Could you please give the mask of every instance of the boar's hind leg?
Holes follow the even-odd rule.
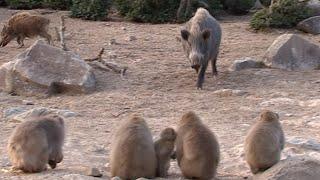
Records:
[[[52,44],[51,43],[52,38],[51,35],[46,32],[43,32],[39,35],[42,37],[46,39],[48,43],[48,44]]]
[[[204,80],[205,76],[205,72],[207,68],[208,64],[207,63],[205,64],[200,67],[200,71],[198,75],[197,85],[197,89],[202,89],[202,87]]]
[[[22,36],[18,36],[17,38],[17,42],[19,45],[18,49],[19,48],[25,47],[24,46],[24,37]]]
[[[217,67],[216,69],[216,64],[217,56],[216,56],[211,60],[212,70],[212,74],[213,76],[217,76],[218,74]]]

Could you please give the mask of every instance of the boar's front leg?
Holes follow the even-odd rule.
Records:
[[[52,38],[50,34],[44,31],[45,32],[41,32],[40,36],[46,39],[49,45],[51,45],[52,41]]]
[[[206,64],[201,65],[199,74],[198,75],[197,85],[197,89],[202,89],[203,84],[205,76],[205,72],[207,68],[208,64],[209,63],[204,63]]]
[[[24,42],[24,37],[20,35],[17,37],[17,43],[19,44],[18,48],[20,48],[24,47],[24,44],[23,40]]]

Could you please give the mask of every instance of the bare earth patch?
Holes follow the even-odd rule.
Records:
[[[108,175],[108,168],[110,145],[113,132],[120,122],[132,113],[141,114],[147,121],[154,136],[158,136],[161,130],[170,126],[174,127],[176,123],[186,111],[192,110],[196,112],[217,136],[221,147],[222,157],[217,176],[221,179],[240,179],[251,175],[243,157],[243,142],[248,129],[255,121],[262,109],[269,109],[279,113],[286,136],[297,136],[305,138],[319,139],[320,135],[317,126],[312,126],[303,122],[319,116],[320,105],[320,71],[302,72],[290,72],[274,69],[252,69],[229,73],[228,68],[234,60],[244,57],[252,57],[259,60],[276,37],[286,32],[286,30],[276,30],[266,33],[254,33],[249,30],[249,16],[236,17],[228,15],[220,20],[223,32],[222,44],[217,64],[219,76],[216,81],[211,75],[211,66],[207,72],[203,90],[195,90],[196,74],[191,68],[182,51],[181,45],[177,42],[175,37],[179,35],[180,24],[163,24],[159,25],[141,24],[126,22],[93,22],[67,18],[66,23],[67,46],[72,50],[80,54],[82,58],[95,57],[102,46],[106,49],[104,58],[129,67],[125,80],[115,73],[95,70],[98,83],[98,91],[88,95],[77,95],[73,96],[61,95],[45,99],[30,97],[11,96],[4,93],[0,93],[0,167],[0,179],[57,179],[58,177],[66,179],[90,179],[85,174],[86,167],[97,167],[102,171],[104,180]],[[78,116],[65,119],[67,132],[67,136],[64,148],[64,159],[57,169],[37,174],[22,175],[9,173],[10,164],[6,151],[6,146],[9,136],[13,129],[19,123],[8,121],[4,116],[3,111],[12,107],[43,107],[69,110],[75,112]],[[0,49],[0,65],[14,59],[16,55],[22,52],[36,40],[28,38],[25,42],[25,48],[17,49],[18,45],[13,41],[6,47]],[[54,36],[54,27],[59,25],[60,16],[66,12],[59,12],[45,15],[52,20],[51,32]],[[174,161],[169,172],[169,179],[180,179],[182,174]],[[0,8],[0,28],[13,11]],[[215,92],[222,89],[242,90],[248,93],[229,93],[223,94]],[[301,34],[319,45],[320,36]],[[24,105],[23,100],[31,101],[36,105]],[[117,45],[109,45],[110,39],[116,39]],[[136,40],[128,41],[129,36],[136,36]]]

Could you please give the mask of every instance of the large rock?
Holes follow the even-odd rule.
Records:
[[[23,122],[33,117],[43,116],[53,114],[61,116],[65,118],[68,118],[78,116],[78,114],[69,110],[63,109],[56,109],[41,107],[37,107],[32,109],[28,109],[21,107],[14,107],[4,110],[3,115],[3,117],[10,120],[14,122]]]
[[[317,140],[313,139],[306,139],[299,137],[287,137],[287,141],[286,139],[287,144],[301,148],[302,148],[315,151],[320,151],[320,144]]]
[[[41,40],[39,40],[24,52],[17,56],[15,60],[7,63],[0,67],[0,90],[8,92],[13,92],[20,95],[45,95],[52,92],[63,93],[67,92],[72,93],[88,93],[95,90],[96,82],[95,77],[90,66],[75,53],[68,51],[64,51],[58,48],[48,45]]]
[[[265,55],[265,64],[274,68],[289,70],[312,70],[320,68],[320,50],[319,46],[308,41],[297,35],[293,34],[284,34],[277,38],[273,43],[268,49]]]
[[[313,16],[315,17],[311,17],[302,21],[297,25],[297,29],[298,29],[307,33],[313,34],[317,35],[315,34],[320,34],[320,16]]]
[[[313,15],[316,16],[320,16],[320,1],[318,0],[310,0],[308,1],[306,6],[311,9]]]
[[[283,160],[264,172],[253,177],[254,180],[316,180],[320,178],[320,161],[311,158],[307,156],[302,156],[300,157],[294,157]]]

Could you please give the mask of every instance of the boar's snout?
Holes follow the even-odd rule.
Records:
[[[198,53],[190,53],[189,57],[191,65],[191,68],[198,70],[200,67],[202,63],[201,63],[203,60],[203,55],[202,55]]]
[[[0,42],[0,47],[4,47],[10,42],[12,38],[8,37],[3,37]]]

